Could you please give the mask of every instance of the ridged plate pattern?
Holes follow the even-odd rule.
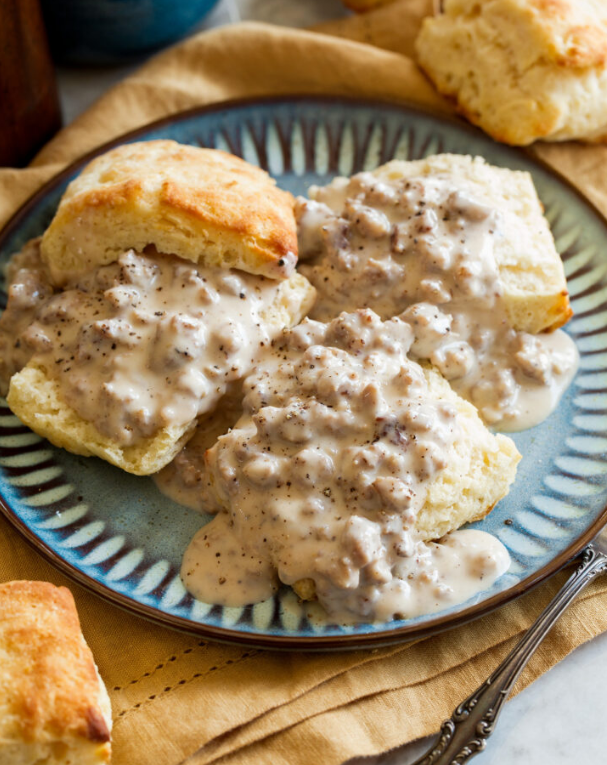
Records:
[[[224,639],[284,646],[352,646],[418,635],[470,617],[519,592],[567,559],[567,553],[603,513],[607,498],[607,229],[605,221],[574,189],[523,152],[497,145],[481,134],[462,125],[403,107],[314,99],[286,100],[239,104],[180,115],[128,136],[124,141],[163,138],[228,150],[268,169],[285,189],[304,194],[311,183],[325,184],[332,176],[370,169],[393,158],[413,159],[444,151],[481,155],[494,164],[531,171],[565,264],[575,315],[568,327],[581,353],[580,371],[557,411],[543,425],[513,437],[524,457],[512,492],[478,527],[496,534],[511,552],[512,568],[491,588],[465,604],[436,615],[382,625],[339,626],[328,622],[316,604],[302,604],[287,587],[269,601],[244,608],[223,608],[195,601],[183,588],[178,572],[185,546],[206,518],[166,500],[149,479],[130,476],[98,460],[78,457],[52,447],[21,424],[0,399],[0,490],[5,514],[39,549],[79,580],[109,598],[161,622]],[[0,242],[1,262],[48,225],[63,190],[81,167],[76,165],[42,190],[7,229]]]

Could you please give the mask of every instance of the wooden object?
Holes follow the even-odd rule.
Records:
[[[40,7],[39,0],[0,0],[0,166],[21,166],[29,162],[36,152],[61,126],[61,115],[54,73]]]

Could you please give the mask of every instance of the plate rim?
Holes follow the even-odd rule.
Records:
[[[0,491],[0,512],[29,545],[72,580],[113,605],[161,626],[227,643],[274,649],[320,651],[379,647],[426,637],[455,628],[484,616],[529,592],[575,559],[607,522],[607,504],[591,525],[567,547],[540,569],[514,585],[458,612],[436,617],[420,625],[405,625],[375,633],[354,633],[342,635],[273,635],[269,633],[245,632],[198,622],[167,612],[133,599],[86,574],[58,554],[21,519],[16,515]],[[406,100],[400,101],[309,93],[298,93],[232,99],[182,110],[152,121],[120,135],[83,154],[54,175],[20,205],[0,231],[0,250],[37,204],[68,177],[96,157],[112,148],[157,129],[199,116],[242,108],[278,104],[309,103],[327,103],[344,107],[389,108],[404,115],[409,113],[451,124],[473,136],[489,137],[482,131],[457,117]],[[566,186],[601,221],[607,232],[607,216],[571,181],[528,148],[501,144],[507,151],[521,155]]]

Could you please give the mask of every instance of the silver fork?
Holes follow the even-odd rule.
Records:
[[[583,551],[577,568],[528,631],[519,643],[487,680],[464,701],[456,707],[451,717],[442,724],[438,739],[425,754],[410,765],[461,765],[485,749],[487,740],[494,730],[500,712],[515,682],[531,657],[557,620],[578,594],[598,575],[607,571],[607,529],[604,528],[594,540]]]

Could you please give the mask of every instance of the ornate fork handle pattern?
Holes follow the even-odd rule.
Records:
[[[411,765],[462,765],[485,748],[488,737],[493,733],[498,716],[515,682],[531,657],[559,617],[575,598],[597,575],[607,571],[607,556],[591,544],[583,552],[580,564],[561,589],[531,627],[520,642],[486,681],[455,709],[451,718],[443,723],[438,739],[429,751]]]

